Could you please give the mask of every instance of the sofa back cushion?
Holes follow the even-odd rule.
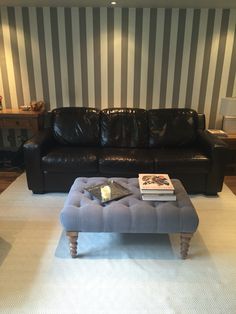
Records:
[[[52,111],[52,125],[54,138],[61,144],[68,145],[93,146],[99,145],[100,141],[100,126],[99,121],[100,115],[100,111],[96,109],[90,108],[68,107],[58,108]]]
[[[102,110],[101,115],[101,145],[104,147],[119,147],[123,148],[128,147],[132,148],[139,147],[148,147],[148,132],[147,117],[146,110],[142,109],[128,108],[114,108],[112,109],[106,109]]]
[[[154,109],[148,111],[149,131],[149,147],[182,147],[190,145],[195,141],[197,133],[198,125],[198,116],[197,112],[191,109],[178,109],[173,108],[169,109]]]

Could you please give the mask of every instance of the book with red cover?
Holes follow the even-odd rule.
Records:
[[[168,174],[139,174],[139,185],[141,193],[144,194],[146,193],[149,194],[159,193],[164,194],[173,194],[174,192],[174,187],[170,179]]]

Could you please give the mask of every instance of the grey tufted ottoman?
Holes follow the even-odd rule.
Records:
[[[188,252],[190,240],[193,234],[197,230],[199,220],[196,212],[184,188],[179,180],[172,180],[178,200],[170,202],[142,201],[137,178],[109,178],[119,183],[130,190],[132,194],[121,199],[103,205],[96,199],[91,196],[84,188],[96,184],[105,183],[110,179],[103,177],[91,178],[81,177],[76,179],[71,188],[60,215],[61,222],[69,238],[70,244],[70,252],[72,257],[76,257],[77,253],[77,240],[79,232],[106,232],[129,233],[180,233],[181,237],[181,257],[186,259]]]

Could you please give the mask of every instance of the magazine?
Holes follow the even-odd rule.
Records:
[[[130,191],[121,185],[117,182],[111,180],[107,183],[100,184],[92,186],[86,188],[84,189],[103,203],[110,202],[108,201],[116,200],[131,194],[131,191]]]
[[[223,138],[228,136],[227,133],[222,130],[218,129],[208,129],[207,131],[210,133],[219,137],[223,137]]]
[[[173,194],[174,192],[174,187],[170,179],[168,174],[139,174],[139,185],[141,193],[150,194],[158,193],[165,194]]]

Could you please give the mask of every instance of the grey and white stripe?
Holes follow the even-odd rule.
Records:
[[[153,99],[152,108],[157,108],[161,107],[160,103],[161,103],[160,99],[161,95],[160,91],[161,91],[162,66],[163,62],[162,58],[163,54],[163,41],[164,35],[165,15],[165,10],[163,9],[158,9],[157,14],[157,22],[156,29],[152,30],[155,32],[156,40],[155,52],[154,67],[154,72],[153,93]]]
[[[212,95],[210,111],[209,124],[210,126],[214,126],[214,123],[216,119],[217,109],[217,107],[213,105],[218,102],[222,75],[224,58],[225,54],[226,42],[226,38],[229,21],[229,10],[224,10],[222,16],[220,31],[219,42],[219,47],[217,53],[217,58],[216,65],[214,82]]]
[[[148,55],[148,59],[147,80],[147,84],[146,89],[147,87],[146,98],[146,107],[147,109],[152,108],[153,100],[154,77],[155,56],[156,36],[157,16],[157,10],[155,9],[151,9],[150,11],[150,15],[149,36],[149,40]]]
[[[160,100],[159,104],[160,108],[164,108],[166,105],[167,84],[168,73],[169,57],[170,45],[171,25],[172,11],[171,9],[167,9],[165,10],[164,23],[164,30],[163,41],[162,56],[161,71],[161,75],[160,96]],[[155,61],[158,62],[158,60]]]
[[[172,103],[172,107],[178,107],[179,103],[180,83],[182,67],[183,55],[184,36],[185,32],[186,13],[186,9],[180,9],[179,14],[178,25],[177,40],[176,51],[176,55],[174,69],[173,88]]]
[[[107,50],[108,50],[107,55],[107,59],[108,65],[107,63],[108,71],[108,106],[110,107],[114,107],[114,9],[112,8],[108,8],[107,15]]]
[[[87,47],[87,61],[88,85],[88,106],[90,107],[94,107],[95,105],[95,92],[94,87],[95,89],[94,70],[94,44],[93,37],[94,39],[93,32],[93,19],[92,8],[87,8],[86,11],[86,29],[87,35],[86,33]]]
[[[22,79],[20,73],[19,51],[18,46],[17,40],[16,25],[15,12],[13,8],[8,8],[8,16],[9,26],[11,41],[11,48],[13,59],[13,65],[15,81],[17,98],[17,102],[18,104],[22,104],[24,103],[23,96]]]
[[[141,73],[141,62],[142,42],[142,36],[143,14],[143,10],[139,8],[137,9],[136,9],[135,30],[135,44],[134,65],[134,79],[133,102],[133,106],[138,108],[140,105],[140,93]]]
[[[48,110],[49,108],[50,97],[49,94],[49,83],[48,79],[47,62],[46,50],[45,35],[44,21],[43,12],[42,8],[37,8],[37,20],[38,32],[39,52],[41,72],[42,82],[43,98],[46,104],[47,108]]]
[[[121,99],[121,46],[122,42],[121,38],[122,34],[122,30],[121,26],[122,18],[121,9],[119,8],[114,11],[114,44],[113,42],[114,48],[114,78],[113,82],[114,86],[114,99],[113,104],[114,102],[114,107],[120,107]]]
[[[186,71],[185,75],[182,76],[185,80],[186,87],[184,89],[183,86],[180,90],[181,95],[182,95],[181,99],[183,104],[185,103],[185,106],[188,107],[191,102],[193,91],[194,76],[196,65],[197,48],[199,33],[200,14],[200,10],[194,10],[194,12],[193,13],[192,10],[189,12],[189,16],[191,14],[189,21],[188,18],[188,13],[187,16],[187,23],[188,27],[186,27],[186,31],[191,29],[191,33],[187,34],[186,32],[186,38],[188,34],[191,38],[192,39],[188,38],[185,42],[190,45],[188,47],[184,46],[184,51],[187,55],[184,55],[184,62],[189,65],[185,67],[183,67],[183,72],[184,70]],[[186,89],[186,93],[184,92]]]
[[[93,11],[93,27],[94,53],[94,78],[95,98],[95,103],[97,108],[101,110],[101,41],[100,36],[101,32],[100,27],[100,13],[99,8],[95,8]]]
[[[148,84],[147,86],[148,76],[147,78],[148,72],[148,65],[149,49],[150,19],[150,9],[144,9],[143,12],[143,18],[142,33],[142,37],[141,58],[141,63],[140,84],[140,96],[139,103],[141,108],[146,108],[147,106],[147,90]]]
[[[29,89],[30,95],[31,100],[36,100],[36,92],[35,77],[36,73],[34,71],[33,57],[32,50],[32,41],[36,40],[31,36],[33,35],[32,30],[30,27],[30,25],[29,8],[24,7],[22,10],[23,24],[24,42],[22,43],[25,47],[26,59],[27,65],[26,70],[28,74]]]
[[[234,26],[234,33],[233,31],[231,32],[232,44],[230,41],[230,44],[229,51],[232,46],[232,50],[230,63],[229,68],[228,83],[227,87],[226,96],[231,97],[229,96],[235,95],[236,91],[236,48],[236,22],[235,24],[236,16],[236,10],[234,10],[231,15],[233,15],[232,24],[232,29],[231,27],[232,31]]]
[[[186,9],[126,8],[68,8],[0,7],[0,93],[4,98],[4,107],[14,108],[23,103],[27,104],[34,99],[44,99],[49,110],[61,106],[80,106],[101,108],[110,107],[133,107],[148,108],[189,107],[205,113],[210,127],[219,127],[221,120],[219,113],[220,97],[236,95],[236,9]],[[0,135],[0,146],[8,138],[3,130]]]
[[[79,11],[79,17],[80,27],[79,25],[80,33],[80,44],[81,64],[81,70],[82,90],[82,103],[84,107],[88,107],[89,106],[88,85],[88,71],[87,44],[87,40],[86,19],[86,10],[82,7]]]
[[[129,13],[127,8],[123,8],[122,11],[122,26],[121,41],[122,39],[121,48],[121,103],[121,107],[127,107],[127,80],[128,70],[127,72],[128,64],[128,23]]]
[[[6,51],[4,43],[3,34],[3,27],[4,21],[2,17],[3,15],[3,10],[0,15],[0,56],[1,54],[0,61],[0,67],[1,71],[0,72],[1,76],[0,80],[1,84],[0,89],[1,87],[1,91],[0,92],[3,97],[3,102],[5,103],[5,107],[7,108],[11,107],[10,93],[9,84],[8,73],[6,63],[5,51]]]

